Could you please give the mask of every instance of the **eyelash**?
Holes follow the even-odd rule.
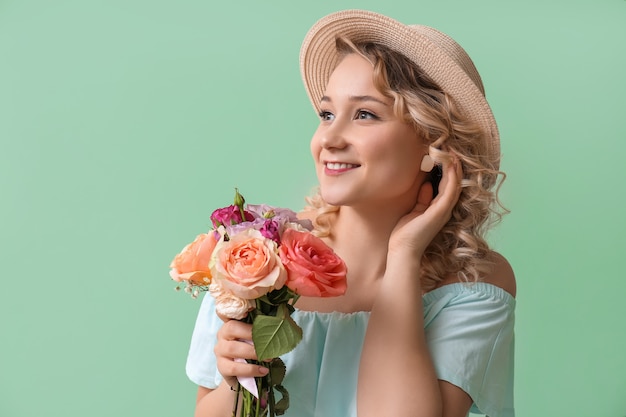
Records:
[[[378,116],[371,112],[366,110],[359,110],[358,112],[357,110],[357,119],[361,119],[358,116],[363,115],[367,115],[366,119],[370,119],[370,118],[375,120],[379,119]]]
[[[321,110],[318,115],[322,121],[328,120],[327,117],[333,114],[329,111]]]
[[[355,115],[355,119],[361,119],[359,120],[368,119],[372,118],[370,119],[378,120],[379,118],[378,116],[371,112],[366,110],[358,110]],[[322,121],[329,120],[328,117],[332,115],[332,113],[328,111],[324,110],[321,110],[318,115]],[[367,117],[363,118],[362,118],[358,116],[362,116],[363,115],[367,115]]]

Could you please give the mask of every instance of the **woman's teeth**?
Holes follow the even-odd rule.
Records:
[[[327,168],[333,170],[338,170],[345,169],[354,168],[358,167],[358,165],[345,163],[332,163],[328,162],[330,163],[326,163]]]

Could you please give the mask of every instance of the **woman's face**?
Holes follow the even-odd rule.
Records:
[[[413,127],[396,116],[393,111],[393,101],[378,91],[374,85],[372,64],[358,54],[349,54],[340,63],[331,75],[321,102],[320,124],[311,141],[311,150],[315,163],[322,198],[331,205],[364,206],[398,204],[412,208],[415,203],[420,184],[426,179],[426,174],[420,171],[420,162],[427,149]]]

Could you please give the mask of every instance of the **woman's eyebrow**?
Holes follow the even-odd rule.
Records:
[[[373,96],[367,95],[356,95],[352,96],[349,96],[349,101],[358,102],[363,102],[372,101],[386,106],[390,105],[388,103],[380,99]],[[321,98],[320,102],[332,102],[332,100],[328,95],[327,97],[326,95]]]

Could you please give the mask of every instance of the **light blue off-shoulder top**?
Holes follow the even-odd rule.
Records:
[[[463,389],[473,400],[472,413],[485,414],[491,417],[513,417],[514,317],[515,299],[499,287],[485,283],[466,284],[458,283],[443,286],[423,295],[425,332],[435,369],[439,379],[447,381]],[[287,367],[287,374],[283,383],[290,393],[290,406],[285,415],[296,417],[356,417],[356,392],[360,355],[370,313],[364,311],[352,313],[324,313],[296,310],[292,316],[303,330],[303,341],[291,352],[282,357]],[[216,388],[222,379],[217,369],[213,351],[217,331],[223,322],[215,315],[213,298],[206,294],[201,305],[192,337],[186,368],[188,377],[196,384],[209,388]]]

